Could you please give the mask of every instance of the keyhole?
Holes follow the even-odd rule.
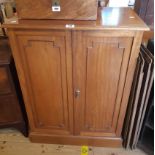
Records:
[[[53,0],[53,2],[52,2],[54,6],[59,6],[60,3],[59,0]]]

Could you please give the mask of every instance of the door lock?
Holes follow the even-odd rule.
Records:
[[[80,92],[81,93],[79,89],[76,89],[75,92],[75,96],[76,98],[80,96]]]
[[[55,12],[60,12],[61,10],[60,4],[60,0],[52,0],[52,11]]]

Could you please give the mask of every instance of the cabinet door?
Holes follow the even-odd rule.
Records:
[[[73,67],[74,75],[74,99],[75,121],[75,134],[83,136],[120,136],[117,130],[119,122],[118,123],[119,112],[123,103],[121,103],[126,76],[129,59],[132,43],[133,37],[116,37],[104,36],[102,32],[75,32],[74,35],[73,53],[74,61]]]
[[[71,97],[72,89],[71,82],[72,72],[71,65],[72,67],[71,60],[70,39],[71,37],[69,32],[59,31],[60,32],[54,31],[45,32],[33,31],[29,31],[27,32],[16,32],[16,43],[18,46],[18,50],[14,51],[14,55],[17,63],[18,62],[17,66],[24,97],[27,111],[30,122],[31,127],[31,131],[38,132],[57,134],[63,134],[67,135],[72,133],[72,124],[73,126],[72,117],[72,101]],[[21,73],[19,72],[21,69]]]

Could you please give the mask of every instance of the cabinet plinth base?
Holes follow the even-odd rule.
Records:
[[[44,134],[31,132],[29,136],[29,137],[32,142],[43,143],[61,144],[72,145],[83,145],[94,146],[111,147],[122,147],[122,138],[108,137],[89,137],[73,136],[68,136],[58,135]]]

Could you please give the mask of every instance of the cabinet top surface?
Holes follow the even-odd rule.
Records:
[[[65,29],[84,30],[135,30],[148,31],[149,29],[148,27],[140,18],[131,8],[116,8],[107,7],[100,9],[99,7],[98,12],[98,17],[96,21],[85,21],[65,20],[26,20],[14,19],[6,21],[7,22],[3,24],[3,27],[9,28],[13,28],[36,29]]]

